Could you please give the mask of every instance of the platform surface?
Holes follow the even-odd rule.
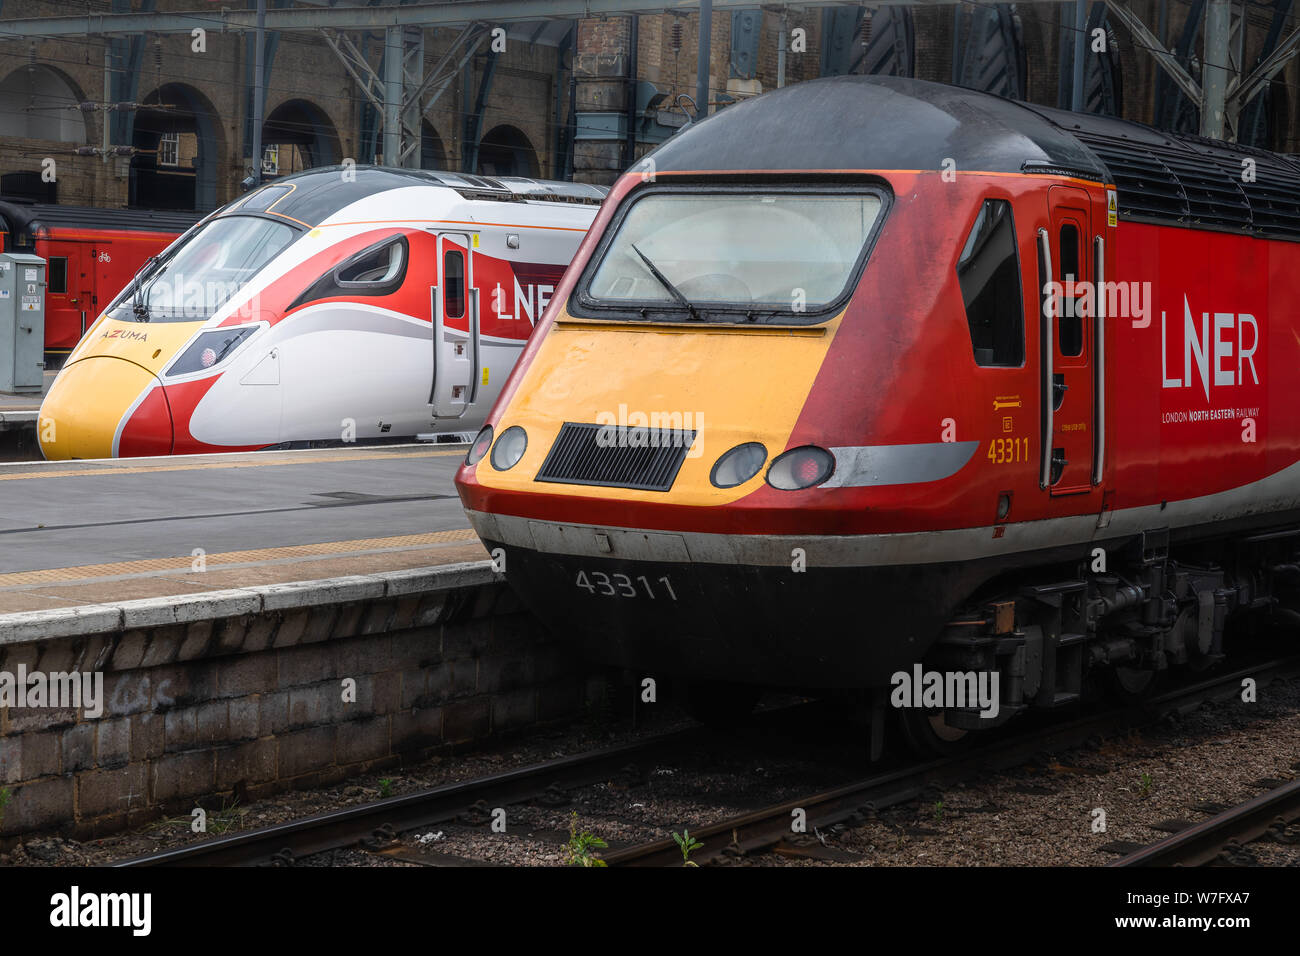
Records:
[[[469,526],[451,480],[466,451],[463,445],[422,445],[70,462],[19,462],[0,464],[0,614],[184,594],[290,581],[303,581],[479,560],[488,556]],[[205,570],[193,570],[200,557]]]

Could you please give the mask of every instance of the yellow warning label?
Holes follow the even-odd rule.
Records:
[[[1117,191],[1112,189],[1107,189],[1107,196],[1108,218],[1108,226],[1113,227],[1117,226]]]
[[[476,233],[472,235],[472,248],[479,248],[479,235]]]
[[[482,385],[487,385],[489,381],[489,367],[483,367],[482,372]]]

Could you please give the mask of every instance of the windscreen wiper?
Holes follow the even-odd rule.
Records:
[[[132,296],[132,312],[136,317],[136,321],[148,322],[152,316],[148,307],[144,302],[144,280],[156,270],[159,260],[157,254],[149,257],[141,268],[135,280]]]
[[[674,298],[677,302],[685,308],[693,319],[697,321],[703,321],[698,311],[680,291],[654,264],[634,243],[629,246],[639,257],[651,273]]]

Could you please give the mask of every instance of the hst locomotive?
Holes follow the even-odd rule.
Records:
[[[600,205],[604,189],[576,184],[368,167],[317,168],[257,188],[198,223],[147,265],[106,309],[69,357],[41,407],[39,438],[49,459],[122,457],[292,447],[306,443],[384,441],[424,434],[472,433],[478,428]]]
[[[869,690],[883,711],[902,675],[996,675],[1000,707],[980,709],[939,695],[912,699],[903,718],[917,742],[938,749],[1031,707],[1065,707],[1102,685],[1137,695],[1173,666],[1208,667],[1223,658],[1239,621],[1294,598],[1300,516],[1300,168],[1291,160],[1106,118],[1071,114],[905,78],[834,77],[769,92],[685,129],[617,182],[456,478],[462,501],[486,546],[504,551],[507,578],[536,613],[613,664],[702,681]]]

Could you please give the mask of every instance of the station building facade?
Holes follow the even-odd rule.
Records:
[[[461,27],[421,30],[426,73],[454,63],[440,95],[420,117],[419,167],[485,174],[532,176],[607,183],[699,111],[713,111],[780,85],[843,73],[881,73],[950,82],[1045,105],[1073,105],[1074,3],[1016,4],[759,9],[716,12],[711,21],[706,104],[697,103],[698,12],[690,11],[513,25],[499,48],[485,38],[466,57]],[[0,195],[112,208],[211,209],[237,196],[256,167],[252,153],[253,36],[212,29],[198,50],[193,36],[175,34],[0,41]],[[260,167],[264,178],[343,161],[384,162],[381,114],[373,80],[383,74],[384,34],[292,31],[268,34]],[[1136,36],[1101,3],[1086,3],[1083,108],[1182,131],[1197,129],[1197,110]],[[1243,109],[1232,135],[1241,142],[1284,152],[1295,151],[1298,67],[1292,61]],[[1195,78],[1199,76],[1204,0],[1137,0],[1129,7]],[[1277,0],[1272,7],[1248,5],[1232,56],[1248,70],[1268,55],[1290,29],[1291,0]],[[200,0],[3,0],[2,17],[50,16],[150,8],[161,12],[201,9]],[[350,63],[339,51],[340,43],[356,55]]]

